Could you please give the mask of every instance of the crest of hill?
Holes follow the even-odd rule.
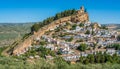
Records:
[[[86,10],[85,11],[83,6],[79,9],[81,10],[76,10],[74,9],[70,10],[66,10],[60,13],[58,13],[54,16],[50,17],[46,19],[42,22],[37,23],[32,26],[31,28],[31,32],[35,31],[36,32],[42,27],[44,27],[46,25],[50,24],[50,23],[59,19],[62,18],[61,21],[58,22],[60,22],[64,21],[62,22],[66,21],[79,22],[84,22],[89,20],[89,17]],[[67,17],[70,16],[72,16],[68,18],[70,19],[63,18],[66,17]]]

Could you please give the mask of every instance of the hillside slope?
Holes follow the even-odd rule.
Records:
[[[80,22],[84,22],[82,23],[89,21],[89,17],[88,14],[84,9],[84,7],[81,7],[80,10],[77,11],[76,14],[63,17],[56,20],[52,22],[51,22],[47,25],[46,25],[38,30],[36,33],[35,30],[33,35],[30,35],[26,38],[25,39],[18,42],[14,44],[15,45],[11,47],[13,48],[9,50],[9,53],[15,55],[22,54],[26,51],[23,50],[26,50],[30,45],[31,47],[31,45],[34,40],[35,39],[42,36],[45,32],[51,29],[54,29],[55,28],[62,23],[69,22],[69,21],[72,22],[77,22],[75,23]]]
[[[22,35],[26,35],[25,34],[30,32],[30,27],[34,24],[30,23],[23,23],[25,24],[21,23],[17,24],[16,22],[15,24],[9,23],[10,24],[3,23],[5,24],[1,23],[0,26],[0,47],[7,46],[11,45],[13,42],[17,40],[22,38],[24,36]]]

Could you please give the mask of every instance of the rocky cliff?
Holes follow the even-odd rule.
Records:
[[[35,32],[35,34],[29,37],[22,42],[20,43],[15,47],[14,48],[12,52],[13,55],[17,55],[25,53],[28,48],[29,47],[30,47],[34,39],[40,37],[47,31],[57,26],[57,25],[61,25],[59,24],[70,21],[73,22],[84,22],[89,21],[89,17],[87,11],[86,13],[83,6],[79,9],[81,10],[78,10],[76,14],[71,16],[66,17],[58,19],[59,20],[54,21],[48,25],[47,25],[40,29],[39,30],[38,32]]]

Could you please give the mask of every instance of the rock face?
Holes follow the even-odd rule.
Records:
[[[73,22],[84,22],[89,21],[89,17],[87,11],[86,13],[83,6],[79,9],[81,10],[78,10],[76,14],[71,16],[66,17],[58,19],[59,20],[54,21],[48,25],[45,26],[38,30],[40,31],[37,32],[33,35],[24,40],[23,42],[18,44],[14,49],[12,53],[13,55],[17,55],[25,53],[27,50],[31,45],[34,39],[37,38],[41,37],[45,32],[51,29],[56,27],[56,26],[61,24],[61,23],[70,21]]]
[[[89,17],[87,12],[85,11],[83,6],[79,9],[81,10],[78,10],[76,15],[74,16],[72,16],[71,21],[74,22],[84,22],[89,21]]]

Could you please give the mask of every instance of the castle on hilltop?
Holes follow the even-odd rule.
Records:
[[[84,6],[83,6],[79,8],[81,9],[79,10],[78,11],[77,13],[80,14],[85,12]]]
[[[77,11],[76,15],[71,18],[72,22],[85,22],[89,21],[89,17],[87,12],[85,10],[83,5],[80,9],[80,10]]]

